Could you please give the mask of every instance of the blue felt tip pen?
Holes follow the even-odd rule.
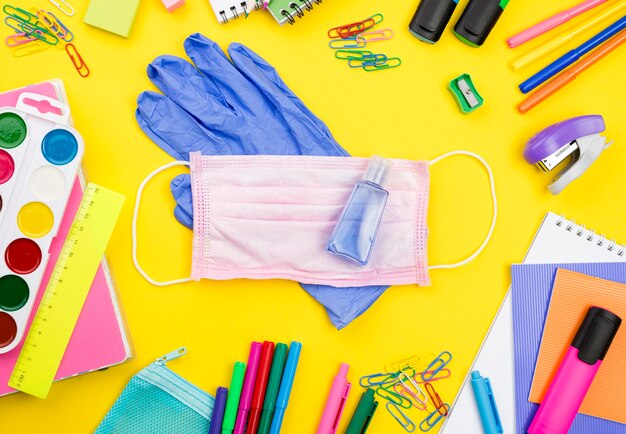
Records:
[[[471,376],[471,382],[485,434],[501,434],[504,432],[489,379],[482,377],[478,371],[472,371]]]
[[[286,363],[276,403],[276,407],[270,430],[270,434],[279,434],[281,429],[284,416],[287,407],[295,376],[298,362],[302,346],[302,344],[298,342],[292,342],[290,346]]]
[[[520,90],[525,94],[531,91],[558,73],[577,61],[583,56],[592,50],[608,40],[626,28],[626,15],[588,40],[578,47],[570,51],[553,62],[541,70],[519,85]]]

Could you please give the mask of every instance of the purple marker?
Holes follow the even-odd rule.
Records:
[[[233,434],[245,434],[248,416],[250,411],[251,403],[255,381],[257,374],[262,344],[258,342],[252,342],[245,376],[234,430]]]
[[[228,389],[224,387],[218,387],[214,403],[213,411],[211,419],[209,426],[209,434],[220,434],[224,416],[228,392]]]
[[[570,427],[601,364],[621,324],[621,318],[609,311],[598,307],[591,307],[578,330],[528,430],[528,434],[566,434]]]

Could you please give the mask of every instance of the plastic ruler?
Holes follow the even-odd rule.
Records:
[[[46,398],[74,329],[92,283],[125,200],[125,196],[91,183],[86,188],[81,203],[30,328],[8,384],[15,389],[40,398]]]

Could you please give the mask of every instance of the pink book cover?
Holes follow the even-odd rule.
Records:
[[[124,362],[131,357],[130,343],[127,335],[115,292],[104,257],[92,285],[56,375],[54,381],[101,369]],[[29,327],[35,314],[72,223],[83,195],[83,189],[80,173],[76,179],[58,234],[50,246],[50,255],[44,276],[37,295],[36,303],[29,320]],[[4,106],[15,107],[19,96],[23,92],[30,92],[54,98],[63,102],[67,102],[61,80],[54,80],[3,93],[0,93],[0,107]],[[7,385],[22,347],[23,343],[13,350],[0,356],[0,396],[15,392],[16,391]]]

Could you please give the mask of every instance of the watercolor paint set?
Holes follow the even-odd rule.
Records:
[[[51,98],[31,93],[22,93],[15,108],[0,106],[0,255],[0,350],[0,354],[9,352],[20,344],[25,334],[29,317],[34,305],[49,257],[49,248],[59,228],[84,152],[84,143],[79,133],[68,125],[70,112],[69,107]]]

